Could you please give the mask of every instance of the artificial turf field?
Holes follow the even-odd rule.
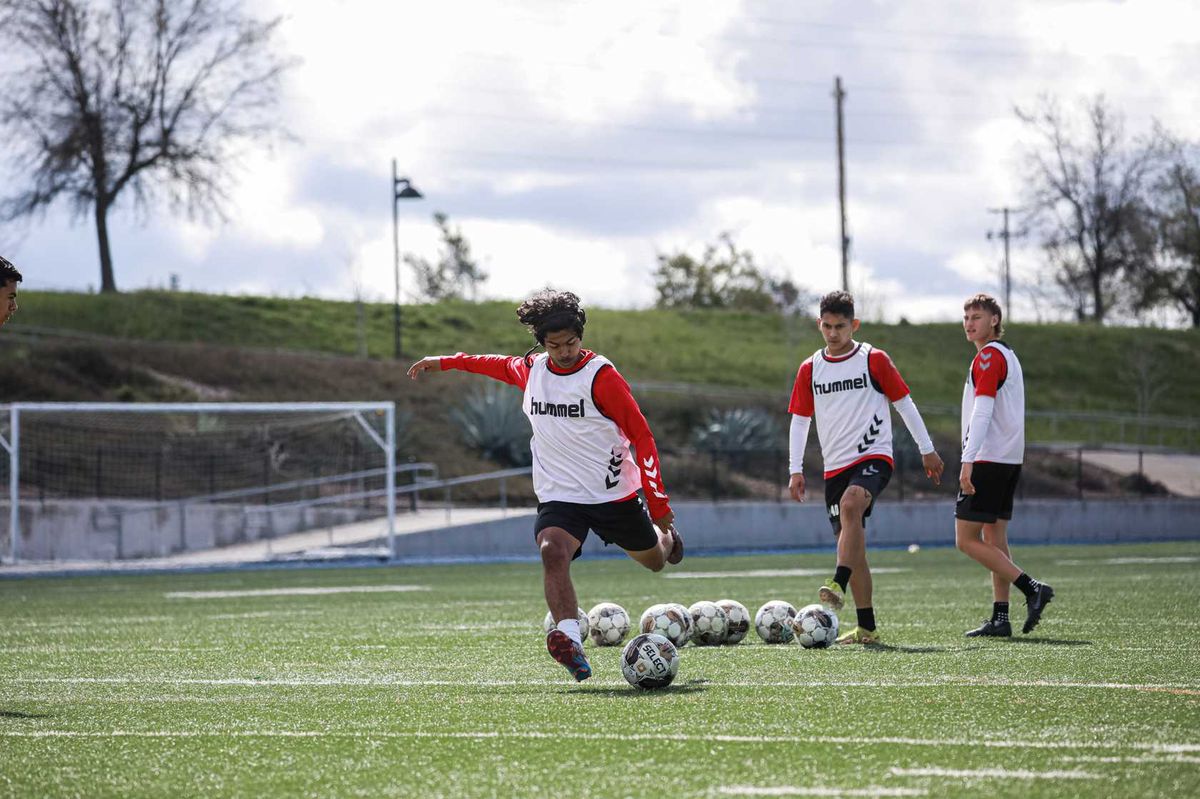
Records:
[[[1017,562],[1054,585],[1058,595],[1033,635],[982,641],[962,638],[991,608],[987,573],[952,549],[872,552],[875,580],[877,614],[887,645],[821,651],[761,643],[753,631],[737,647],[684,648],[677,682],[662,692],[642,692],[627,685],[619,673],[618,648],[588,648],[596,676],[578,685],[543,649],[540,568],[535,564],[253,571],[172,575],[0,580],[0,796],[280,796],[524,797],[915,796],[1194,796],[1200,789],[1200,541],[1196,543],[1018,548]],[[807,605],[832,562],[830,554],[689,558],[673,571],[653,575],[627,560],[582,560],[573,568],[582,605],[615,600],[636,616],[651,603],[732,597],[753,611],[773,597]],[[327,594],[278,589],[353,588]],[[1025,617],[1020,599],[1013,603],[1014,627]],[[853,610],[845,609],[842,629],[853,626]]]

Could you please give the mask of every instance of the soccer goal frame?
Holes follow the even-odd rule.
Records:
[[[240,402],[179,403],[21,402],[0,404],[0,415],[7,411],[9,425],[8,436],[0,430],[0,447],[8,454],[9,542],[7,562],[17,563],[20,532],[21,488],[21,417],[45,413],[68,414],[74,413],[137,414],[169,413],[198,414],[212,413],[269,414],[314,412],[351,413],[368,438],[383,452],[385,485],[383,496],[386,509],[386,525],[387,549],[390,557],[395,557],[396,503],[396,403],[390,402],[300,402],[296,403]],[[383,435],[365,417],[367,413],[384,414]],[[378,495],[380,491],[376,490],[362,495]]]

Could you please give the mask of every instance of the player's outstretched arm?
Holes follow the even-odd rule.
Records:
[[[441,371],[441,360],[443,356],[428,356],[413,364],[406,372],[411,379],[417,380],[422,372],[431,371],[437,372]]]

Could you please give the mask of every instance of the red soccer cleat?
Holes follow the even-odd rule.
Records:
[[[588,679],[592,673],[590,665],[581,644],[574,642],[567,634],[560,630],[554,628],[547,636],[546,642],[548,651],[553,658],[570,672],[576,681],[582,681]]]

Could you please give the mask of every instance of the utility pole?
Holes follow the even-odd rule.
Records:
[[[1001,208],[990,208],[986,210],[990,213],[1003,215],[1003,226],[1000,232],[988,231],[987,235],[988,239],[998,238],[1002,239],[1004,247],[1004,255],[1002,281],[1002,290],[1004,297],[1004,304],[1003,309],[1009,320],[1012,320],[1011,290],[1012,286],[1010,259],[1010,240],[1014,237],[1021,237],[1026,235],[1026,231],[1010,232],[1009,221],[1010,211],[1015,210],[1006,206]]]
[[[834,93],[836,112],[837,146],[838,162],[838,185],[840,216],[840,228],[842,283],[843,291],[849,291],[848,255],[850,241],[847,232],[847,220],[845,200],[844,132],[843,115],[843,102],[846,94],[843,90],[840,76],[836,76]]]

